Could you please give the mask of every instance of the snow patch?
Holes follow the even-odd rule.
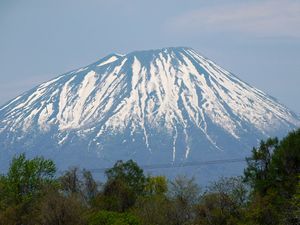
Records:
[[[97,65],[99,67],[113,62],[119,59],[117,58],[119,57],[113,56],[111,57],[107,60]]]

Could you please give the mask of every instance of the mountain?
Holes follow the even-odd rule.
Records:
[[[0,162],[5,168],[9,159],[13,154],[25,151],[28,156],[43,155],[54,159],[60,168],[64,169],[71,165],[78,165],[88,168],[95,168],[109,166],[118,159],[135,159],[141,164],[173,163],[237,158],[247,156],[260,139],[272,136],[281,136],[300,125],[299,117],[273,98],[243,82],[234,75],[189,48],[179,47],[145,51],[137,51],[125,55],[111,54],[90,65],[61,75],[36,87],[12,100],[0,108]]]

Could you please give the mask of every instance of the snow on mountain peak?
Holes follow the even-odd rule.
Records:
[[[150,162],[154,160],[167,161],[178,161],[207,157],[207,150],[215,152],[225,151],[229,149],[255,145],[258,139],[272,135],[281,135],[292,129],[300,126],[300,119],[289,110],[262,92],[248,85],[229,72],[187,47],[173,47],[155,50],[137,51],[125,55],[111,54],[88,66],[69,72],[36,87],[11,101],[0,109],[0,137],[2,148],[15,151],[18,146],[25,150],[36,149],[42,140],[47,142],[47,150],[51,156],[55,148],[66,152],[71,152],[74,145],[79,146],[97,154],[98,158],[114,160],[126,157],[137,158],[144,158]],[[118,151],[121,147],[125,151]]]

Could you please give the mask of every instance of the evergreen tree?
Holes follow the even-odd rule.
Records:
[[[295,224],[296,219],[291,212],[293,211],[293,196],[295,196],[299,181],[300,167],[300,130],[289,133],[279,144],[277,139],[269,139],[265,142],[262,141],[260,146],[258,149],[254,148],[251,157],[247,159],[248,165],[247,169],[245,171],[245,181],[251,185],[252,189],[248,216],[253,223],[258,224],[286,224]]]
[[[263,195],[266,194],[268,187],[272,186],[271,177],[271,164],[272,156],[274,151],[278,146],[278,139],[276,138],[270,138],[265,142],[266,141],[261,141],[259,148],[253,148],[252,152],[252,156],[246,159],[248,164],[246,169],[245,170],[244,175],[245,173],[245,181],[250,184],[254,191],[259,193]]]

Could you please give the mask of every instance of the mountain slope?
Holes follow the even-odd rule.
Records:
[[[300,118],[269,96],[243,82],[235,76],[189,48],[163,48],[165,49],[132,52],[126,55],[112,54],[86,67],[69,72],[36,87],[11,101],[0,108],[0,140],[2,156],[10,156],[17,152],[25,151],[30,155],[42,154],[56,160],[62,169],[75,163],[89,168],[109,165],[116,160],[132,158],[143,164],[217,159],[222,158],[234,158],[248,154],[252,146],[256,145],[259,140],[268,136],[283,135],[300,125]]]

